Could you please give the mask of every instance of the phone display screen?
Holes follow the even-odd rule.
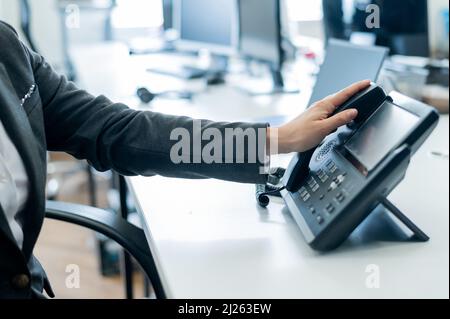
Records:
[[[368,173],[374,169],[379,163],[405,139],[407,135],[419,121],[419,117],[409,112],[404,109],[389,102],[385,102],[349,140],[345,144],[346,150],[362,165]]]

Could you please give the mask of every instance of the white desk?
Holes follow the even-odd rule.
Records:
[[[366,242],[355,235],[339,250],[326,254],[318,254],[308,247],[295,223],[280,201],[273,201],[267,210],[259,208],[254,200],[254,185],[242,185],[212,180],[197,181],[175,180],[160,177],[148,178],[136,177],[127,179],[142,216],[148,241],[156,260],[159,273],[168,296],[178,298],[431,298],[449,298],[449,162],[429,155],[432,150],[449,152],[449,127],[448,116],[444,116],[432,136],[414,158],[405,181],[395,191],[389,198],[432,238],[429,243],[409,243],[372,241]],[[291,114],[300,111],[306,100],[306,96],[251,99],[230,88],[222,87],[201,95],[191,106],[181,102],[158,101],[153,109],[170,113],[229,120],[248,119],[280,114]],[[154,79],[149,75],[142,75],[142,70],[124,67],[128,63],[139,65],[137,58],[129,60],[124,56],[114,63],[125,70],[116,77],[103,77],[101,82],[96,77],[109,68],[108,59],[103,57],[103,66],[93,65],[82,52],[76,65],[87,86],[100,94],[124,83],[129,89],[146,76],[149,85]],[[367,267],[371,265],[379,266],[380,288],[372,289],[366,287]],[[119,99],[133,103],[133,91],[125,89],[127,97]]]

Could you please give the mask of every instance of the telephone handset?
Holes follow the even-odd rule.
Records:
[[[353,128],[365,122],[388,97],[382,88],[373,83],[368,88],[356,94],[346,102],[337,108],[335,112],[331,116],[335,115],[346,110],[354,108],[358,110],[358,115],[354,122],[350,124]],[[284,175],[283,184],[288,191],[295,192],[299,190],[302,184],[308,176],[310,170],[309,167],[312,157],[317,149],[317,147],[302,153],[298,153],[292,160]]]

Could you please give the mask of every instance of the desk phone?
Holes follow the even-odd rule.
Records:
[[[418,150],[437,125],[439,117],[434,109],[422,103],[395,92],[388,95],[379,86],[372,84],[369,88],[359,93],[337,109],[335,113],[352,108],[358,109],[359,115],[353,122],[330,135],[316,148],[304,153],[297,154],[292,160],[282,180],[284,186],[281,195],[309,245],[315,250],[328,251],[338,247],[371,212],[377,205],[382,204],[414,233],[416,238],[421,241],[427,241],[429,237],[392,204],[387,200],[387,196],[404,178],[412,155]]]

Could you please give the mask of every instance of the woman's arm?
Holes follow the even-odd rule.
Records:
[[[113,103],[104,96],[95,97],[80,89],[55,72],[43,57],[33,52],[20,42],[13,30],[3,26],[1,33],[11,50],[9,58],[15,67],[32,74],[41,98],[47,148],[52,151],[64,151],[80,159],[86,159],[97,169],[101,171],[112,169],[123,175],[159,175],[186,178],[214,178],[239,182],[264,183],[266,179],[265,172],[262,168],[267,164],[268,142],[271,154],[304,151],[316,145],[328,134],[338,127],[351,121],[357,114],[353,111],[348,111],[332,118],[328,118],[335,108],[355,93],[369,85],[368,81],[358,83],[343,91],[318,103],[293,121],[278,128],[269,129],[266,123],[221,123],[204,120],[199,121],[186,117],[179,117],[150,112],[135,111],[122,104]],[[188,133],[187,148],[180,147],[183,133]]]
[[[310,149],[319,143],[335,129],[352,121],[357,115],[356,110],[350,110],[329,118],[336,108],[356,93],[370,85],[370,81],[363,81],[355,84],[332,96],[328,97],[314,105],[294,120],[278,128],[270,128],[266,123],[222,123],[203,120],[199,123],[191,118],[172,116],[151,112],[134,111],[124,105],[113,103],[103,96],[95,97],[80,89],[53,71],[43,58],[30,51],[30,58],[34,67],[35,77],[43,100],[47,140],[49,150],[68,152],[78,158],[88,159],[98,170],[112,169],[124,175],[159,175],[186,178],[214,178],[238,182],[263,183],[267,180],[263,168],[267,163],[268,147],[258,142],[277,139],[277,148],[270,147],[270,154],[300,152]],[[190,159],[181,163],[174,162],[173,150],[179,140],[172,140],[171,135],[181,129],[186,130],[191,138]],[[204,147],[209,143],[211,139],[202,139],[210,130],[220,132],[221,152],[214,163],[207,163],[202,156]],[[249,131],[254,132],[255,139],[253,143],[247,142],[243,148],[239,148],[236,138],[227,136],[226,131],[238,129],[245,133]],[[193,145],[195,140],[201,145],[196,153]],[[201,128],[196,131],[193,126],[197,125]],[[233,152],[226,152],[231,148]]]
[[[214,178],[239,182],[257,183],[265,181],[266,176],[260,173],[260,168],[264,163],[264,159],[251,161],[249,151],[253,145],[247,142],[243,153],[239,154],[237,149],[231,152],[226,152],[226,146],[232,144],[235,138],[226,132],[238,129],[244,132],[249,130],[255,133],[255,139],[265,141],[267,124],[245,123],[221,123],[204,120],[196,120],[186,117],[171,116],[152,112],[135,111],[122,104],[113,103],[104,96],[95,97],[78,88],[64,77],[57,74],[41,56],[29,51],[30,60],[33,67],[35,80],[42,98],[47,144],[50,151],[64,151],[80,159],[87,159],[97,169],[101,171],[112,169],[123,175],[159,175],[184,178]],[[207,163],[202,156],[205,147],[213,137],[217,137],[219,145],[214,156],[215,163]],[[183,132],[188,134],[188,144],[183,150],[179,147]],[[255,149],[255,153],[264,151],[265,145],[261,148]],[[180,159],[185,159],[180,163]]]

